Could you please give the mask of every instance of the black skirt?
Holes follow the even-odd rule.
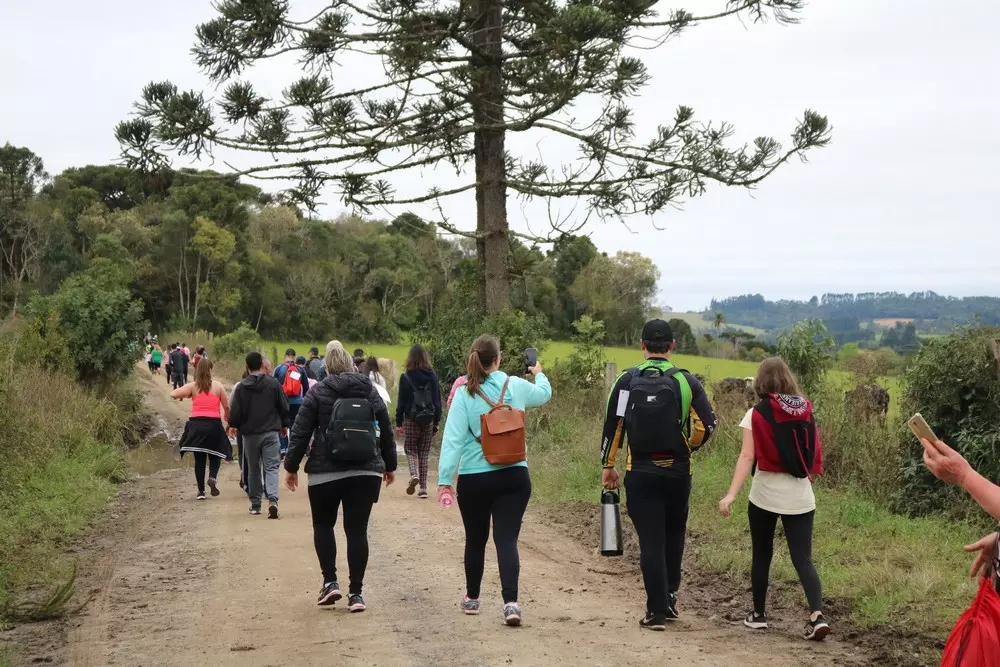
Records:
[[[188,452],[198,452],[226,459],[232,461],[232,445],[226,433],[221,419],[208,417],[192,417],[187,421],[180,443],[180,449],[181,455]]]

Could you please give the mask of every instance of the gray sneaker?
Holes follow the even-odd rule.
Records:
[[[521,625],[522,617],[521,607],[515,602],[504,604],[503,612],[503,616],[505,624],[512,627],[517,627]]]
[[[480,603],[479,599],[471,599],[467,596],[465,596],[462,601],[460,607],[464,614],[469,615],[478,615],[480,612]]]

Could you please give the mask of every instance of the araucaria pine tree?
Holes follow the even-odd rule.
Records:
[[[260,154],[251,168],[233,171],[245,176],[291,181],[286,197],[299,205],[311,208],[326,185],[335,185],[345,203],[364,211],[383,206],[426,202],[474,191],[477,217],[474,233],[443,219],[437,222],[445,231],[475,236],[483,269],[484,296],[492,311],[509,305],[507,198],[510,191],[526,198],[570,198],[582,200],[597,216],[617,218],[638,213],[650,214],[704,193],[709,182],[752,188],[788,160],[830,141],[827,118],[807,109],[784,146],[769,136],[733,146],[731,124],[699,121],[690,107],[680,106],[669,122],[639,132],[628,102],[651,81],[640,55],[657,53],[631,47],[660,45],[694,24],[735,15],[794,23],[804,0],[728,0],[714,13],[699,17],[678,8],[660,15],[648,0],[333,0],[312,16],[294,12],[290,0],[219,0],[218,17],[198,26],[193,58],[222,93],[213,102],[197,91],[182,92],[171,82],[150,83],[143,91],[135,116],[115,129],[127,165],[149,171],[167,166],[167,152],[200,158],[220,148]],[[296,55],[305,75],[289,83],[277,99],[267,99],[244,77],[261,61]],[[459,178],[452,188],[427,187],[419,177],[406,180],[418,190],[400,191],[391,184],[395,173],[446,166]],[[565,160],[550,160],[534,144],[551,134],[580,147]],[[346,61],[374,73],[366,87],[340,89]],[[532,150],[523,156],[510,153],[505,142],[510,134],[531,133]],[[583,215],[554,225],[547,239],[580,227]]]

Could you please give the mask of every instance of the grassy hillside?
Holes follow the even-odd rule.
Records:
[[[714,322],[707,319],[702,313],[684,312],[680,313],[666,313],[661,316],[665,319],[679,319],[688,323],[696,334],[703,332],[715,332]],[[759,336],[766,334],[766,330],[759,328],[734,322],[726,321],[723,328],[738,329],[754,335]]]

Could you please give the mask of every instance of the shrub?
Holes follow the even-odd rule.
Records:
[[[260,338],[256,331],[250,327],[248,323],[243,322],[237,329],[225,335],[217,337],[212,344],[212,353],[214,358],[240,361],[250,351],[260,350]]]
[[[412,341],[422,343],[429,351],[436,371],[443,384],[449,385],[458,377],[465,373],[469,350],[473,341],[480,335],[486,333],[495,335],[500,339],[503,358],[501,369],[510,374],[524,374],[522,351],[529,347],[537,348],[541,357],[547,337],[547,324],[542,316],[529,316],[522,311],[507,311],[490,315],[483,313],[476,300],[463,298],[452,298],[447,304],[437,310],[432,321],[416,330],[412,336]]]
[[[778,338],[778,353],[792,369],[807,395],[816,394],[820,389],[827,371],[833,363],[834,343],[822,321],[818,319],[808,319],[798,323],[788,332],[781,334]]]
[[[1000,460],[995,456],[1000,443],[1000,383],[996,361],[991,352],[992,340],[1000,338],[1000,328],[966,329],[950,337],[928,340],[920,349],[904,377],[904,389],[901,405],[904,416],[920,412],[938,436],[961,452],[976,470],[989,479],[1000,480]],[[983,513],[957,489],[940,483],[926,469],[922,461],[922,447],[905,426],[897,428],[897,441],[904,454],[900,487],[894,504],[899,511],[917,515],[941,510],[980,517]]]
[[[85,274],[70,277],[64,281],[56,292],[49,296],[32,298],[28,306],[28,316],[34,319],[40,337],[47,339],[54,336],[68,344],[74,361],[77,379],[90,385],[106,385],[130,373],[143,352],[139,345],[148,325],[143,316],[142,301],[134,300],[127,289],[106,285]]]
[[[605,329],[602,320],[594,321],[589,315],[585,315],[572,324],[576,332],[573,338],[575,346],[566,363],[566,380],[576,386],[582,388],[601,386],[603,381],[605,360],[603,341],[605,334]]]
[[[668,321],[674,336],[676,343],[676,352],[680,354],[690,355],[694,355],[698,354],[698,345],[695,336],[691,327],[686,321],[676,318]]]

